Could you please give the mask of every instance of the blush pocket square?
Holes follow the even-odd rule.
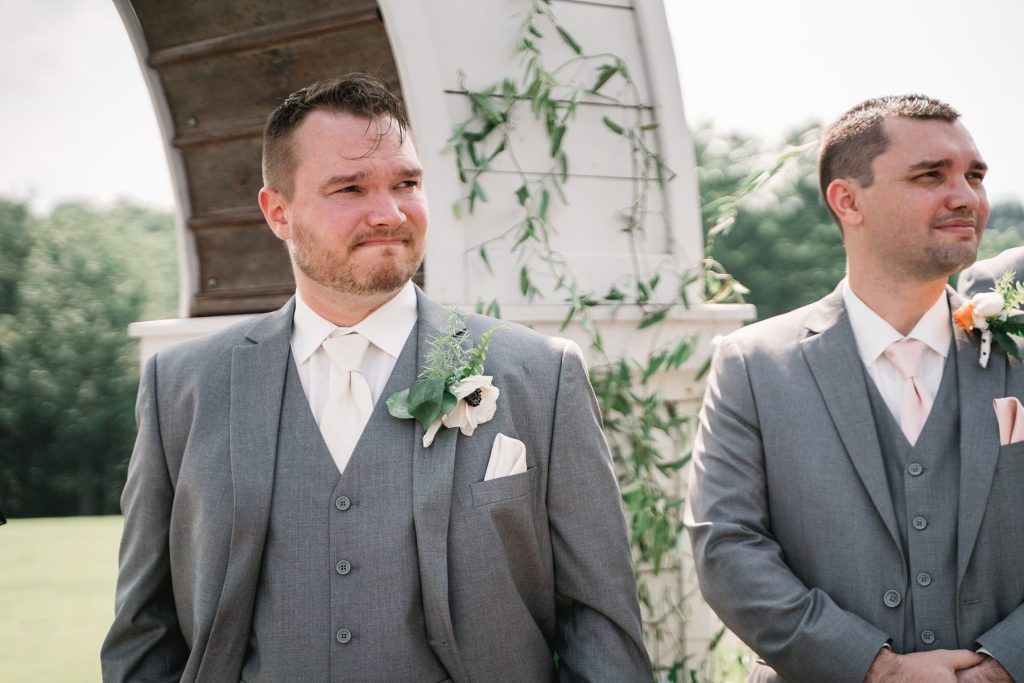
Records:
[[[518,440],[499,433],[494,440],[485,474],[484,481],[496,479],[526,472],[527,468],[525,444]]]
[[[1015,397],[993,399],[993,405],[999,425],[1000,445],[1003,446],[1016,443],[1024,440],[1024,405]]]

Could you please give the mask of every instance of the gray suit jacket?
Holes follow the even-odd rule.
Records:
[[[1014,271],[1017,280],[1024,280],[1024,246],[1005,250],[994,257],[979,261],[963,271],[959,276],[957,283],[957,290],[960,294],[968,297],[974,294],[991,291],[997,279],[1007,271]]]
[[[442,429],[429,449],[422,448],[420,426],[414,442],[398,444],[414,460],[413,511],[427,640],[453,681],[554,679],[552,652],[559,653],[561,680],[651,681],[651,668],[642,642],[640,616],[627,536],[617,485],[594,397],[578,347],[567,341],[546,338],[517,325],[470,315],[466,328],[472,340],[497,323],[506,327],[492,338],[485,369],[501,392],[495,418],[466,438],[453,429]],[[145,365],[137,407],[139,431],[122,500],[125,515],[114,623],[101,651],[105,681],[237,681],[246,649],[269,514],[284,377],[290,354],[293,303],[280,310],[217,334],[158,354]],[[483,482],[492,441],[499,431],[526,444],[528,472]],[[449,313],[419,294],[418,363],[421,368],[429,339],[445,330]],[[381,656],[402,656],[381,643]]]
[[[702,592],[719,617],[788,681],[860,682],[881,646],[902,624],[902,617],[882,603],[887,590],[905,591],[911,576],[903,550],[868,397],[867,376],[858,353],[839,288],[823,300],[793,312],[749,326],[725,338],[718,349],[703,405],[686,516]],[[1024,394],[1024,371],[1000,350],[994,350],[987,370],[978,366],[979,339],[955,331],[960,404],[961,456],[957,559],[958,637],[965,646],[984,645],[1020,682],[1024,677],[1024,442],[1001,447],[992,398]],[[949,289],[952,307],[959,305],[959,297]]]

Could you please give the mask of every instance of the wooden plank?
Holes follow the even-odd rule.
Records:
[[[226,35],[242,33],[263,27],[296,21],[297,18],[364,9],[377,3],[366,0],[289,0],[285,2],[278,0],[152,0],[130,0],[147,40],[151,52]]]
[[[265,48],[300,39],[381,22],[375,2],[362,7],[346,8],[295,20],[252,28],[244,31],[217,36],[162,49],[150,53],[149,64],[155,68],[190,60],[198,60],[220,55]]]

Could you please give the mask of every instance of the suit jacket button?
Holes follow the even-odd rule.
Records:
[[[351,566],[350,561],[342,560],[336,563],[336,571],[341,575],[347,575],[351,570]]]
[[[352,639],[352,634],[350,630],[346,628],[340,628],[336,633],[336,641],[342,644],[347,644]]]
[[[349,498],[345,496],[339,496],[335,502],[336,508],[341,511],[347,511],[351,506],[351,502]]]
[[[897,608],[900,604],[902,599],[900,593],[894,590],[887,590],[883,596],[883,601],[884,605],[890,608]]]
[[[931,584],[932,578],[929,573],[923,572],[918,574],[916,578],[917,582],[920,586],[925,587]]]
[[[914,462],[909,464],[907,469],[910,475],[915,477],[921,475],[923,472],[923,466],[919,463]]]
[[[922,642],[928,645],[933,644],[936,640],[936,636],[932,631],[928,630],[924,630],[920,635]]]
[[[917,516],[913,518],[912,523],[913,527],[918,530],[922,530],[927,527],[928,523],[925,517],[921,516]]]

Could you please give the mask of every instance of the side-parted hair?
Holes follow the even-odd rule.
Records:
[[[822,138],[818,162],[819,184],[824,202],[838,225],[840,221],[827,202],[827,188],[835,178],[853,178],[863,187],[869,187],[874,181],[872,165],[875,158],[886,151],[890,142],[883,125],[886,118],[893,117],[940,120],[952,123],[961,116],[951,105],[923,95],[912,94],[868,99],[850,109],[825,129]]]
[[[347,74],[337,79],[318,81],[291,94],[270,114],[264,127],[262,161],[263,185],[274,188],[289,198],[294,190],[294,173],[296,164],[291,137],[307,115],[316,110],[349,114],[371,122],[379,118],[389,119],[391,125],[397,125],[402,140],[410,128],[403,102],[390,91],[381,79],[371,74],[355,72]],[[389,132],[390,128],[381,133],[381,138]]]

